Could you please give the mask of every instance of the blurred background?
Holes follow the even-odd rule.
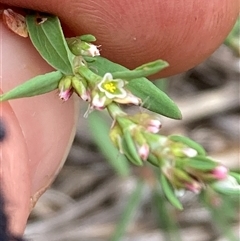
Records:
[[[39,200],[30,217],[25,235],[28,240],[37,241],[157,241],[212,241],[239,240],[239,197],[218,196],[213,200],[209,200],[203,195],[196,195],[187,191],[180,199],[184,206],[184,211],[178,211],[168,203],[163,195],[154,188],[155,176],[150,165],[141,168],[130,165],[126,159],[117,153],[111,144],[108,136],[108,132],[111,122],[103,113],[99,114],[95,112],[91,113],[87,119],[82,117],[88,107],[81,103],[81,114],[75,139],[65,165],[50,189]],[[177,103],[183,114],[183,120],[179,121],[172,120],[162,117],[162,129],[160,133],[164,135],[177,134],[185,135],[202,144],[211,156],[228,167],[236,170],[240,170],[239,161],[240,110],[239,99],[240,55],[240,19],[223,45],[206,61],[185,73],[165,79],[155,81],[156,85],[163,90]],[[129,108],[130,114],[133,109]]]

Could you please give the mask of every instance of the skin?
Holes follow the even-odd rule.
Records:
[[[166,0],[132,1],[122,0],[118,1],[102,0],[89,1],[77,0],[65,0],[61,1],[55,0],[0,0],[2,4],[48,12],[58,15],[62,22],[66,35],[72,36],[90,33],[96,36],[102,47],[101,55],[131,68],[159,58],[167,60],[171,66],[156,77],[173,75],[191,68],[206,59],[223,41],[231,29],[238,15],[239,9],[239,0],[210,0],[198,0],[194,1],[188,0]],[[0,145],[2,156],[0,162],[0,177],[1,185],[7,200],[7,210],[9,215],[11,231],[20,235],[24,230],[27,218],[31,209],[38,198],[51,183],[63,164],[67,151],[72,140],[75,127],[77,111],[76,102],[73,98],[64,104],[58,99],[56,91],[46,95],[29,99],[16,100],[1,104],[0,113],[6,124],[9,135]],[[24,81],[36,75],[48,72],[52,69],[41,59],[28,40],[15,35],[1,25],[0,29],[1,53],[2,58],[1,63],[2,79],[1,88],[4,92]]]

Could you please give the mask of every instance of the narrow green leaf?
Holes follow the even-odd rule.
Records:
[[[168,137],[169,139],[173,141],[182,143],[190,147],[191,148],[192,148],[198,152],[198,156],[199,155],[205,156],[206,154],[205,150],[201,145],[187,137],[178,135],[172,135]]]
[[[155,112],[162,115],[175,119],[181,119],[181,113],[179,109],[175,103],[162,91],[146,78],[143,77],[141,78],[132,79],[126,87],[135,95],[140,98],[143,102],[143,106],[151,111]],[[115,73],[119,73],[123,70],[126,74],[126,71],[132,72],[126,68],[118,64],[112,62],[102,57],[98,57],[90,58],[85,58],[89,63],[89,64],[96,73],[101,76],[104,76],[105,73],[108,72],[112,73],[115,78]]]
[[[95,73],[101,76],[103,76],[108,72],[112,73],[120,71],[124,71],[128,70],[127,68],[119,64],[113,62],[105,58],[100,56],[92,57],[84,56],[84,59],[88,62],[90,67],[91,67],[92,71],[95,71]]]
[[[112,237],[110,240],[113,241],[118,241],[122,240],[123,237],[129,224],[130,223],[135,212],[139,205],[141,200],[141,196],[143,191],[144,183],[140,180],[139,180],[135,189],[131,195],[130,196],[126,206],[121,216],[120,220]]]
[[[47,20],[42,23],[37,23],[36,15],[26,15],[26,21],[29,33],[30,38],[33,44],[43,58],[53,67],[58,70],[67,75],[73,74],[73,69],[72,64],[74,56],[69,49],[66,41],[62,31],[59,19],[55,16],[50,15],[46,16]]]
[[[134,165],[141,166],[143,165],[143,163],[137,152],[136,146],[135,145],[129,132],[127,131],[126,131],[122,134],[124,134],[123,138],[122,145],[124,152],[124,153],[127,157]]]
[[[52,91],[58,88],[58,85],[59,81],[62,77],[62,73],[59,71],[54,71],[56,72],[51,72],[46,74],[37,76],[21,84],[8,92],[1,95],[0,97],[0,101],[4,101],[12,99],[27,97],[44,94],[48,92]]]
[[[151,163],[153,165],[157,167],[159,167],[160,164],[157,157],[150,153],[149,154],[147,161]]]
[[[164,175],[162,173],[160,176],[160,181],[162,188],[164,192],[164,193],[171,204],[175,207],[181,210],[183,209],[182,205],[176,196],[173,189],[171,185]]]
[[[138,67],[136,69],[132,70],[121,71],[115,72],[114,71],[113,76],[116,80],[118,78],[127,80],[131,80],[136,78],[145,77],[152,75],[160,71],[170,65],[165,61],[161,60],[157,60],[152,62],[151,62]]]
[[[239,196],[240,194],[240,189],[236,189],[228,187],[223,187],[222,189],[219,185],[218,187],[213,187],[214,190],[219,193],[226,195],[235,195]]]
[[[119,116],[118,115],[116,119],[121,128],[123,132],[122,143],[122,147],[127,158],[134,164],[138,166],[142,166],[143,164],[143,163],[137,151],[137,149],[133,139],[129,130],[130,125],[134,125],[131,121],[123,117]]]
[[[139,78],[133,80],[128,83],[127,88],[135,95],[140,98],[143,102],[143,106],[149,110],[167,117],[175,119],[180,119],[182,118],[181,113],[179,109],[175,103],[162,91],[159,89],[151,82],[145,78]]]
[[[125,176],[129,175],[130,171],[129,167],[129,163],[125,156],[120,154],[111,141],[108,134],[109,132],[109,128],[105,120],[102,115],[98,112],[92,112],[88,117],[88,121],[89,129],[95,142],[99,149],[106,158],[109,163],[119,175],[124,176]]]
[[[186,167],[189,167],[203,171],[209,171],[214,169],[218,164],[218,163],[211,159],[205,156],[198,156],[191,158],[187,158],[183,160]]]

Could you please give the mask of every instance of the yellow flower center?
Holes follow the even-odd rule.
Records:
[[[107,82],[109,83],[105,83],[104,86],[105,90],[110,91],[108,92],[114,93],[116,90],[117,89],[115,84],[112,82]]]

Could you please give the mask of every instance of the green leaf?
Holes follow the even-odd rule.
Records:
[[[205,156],[206,154],[205,150],[201,145],[187,137],[178,135],[172,135],[168,137],[169,139],[173,141],[182,143],[190,147],[191,148],[192,148],[198,152],[198,156],[199,155]]]
[[[147,160],[147,161],[153,165],[157,167],[159,167],[160,164],[158,158],[151,153],[150,152]]]
[[[131,221],[134,214],[140,203],[142,194],[143,192],[144,183],[140,180],[139,179],[135,189],[132,193],[129,198],[126,206],[122,213],[120,220],[112,237],[110,240],[113,241],[120,241],[124,235],[128,226]]]
[[[132,79],[126,87],[135,95],[140,98],[143,102],[143,106],[151,111],[155,112],[162,115],[175,119],[181,119],[181,113],[179,109],[175,103],[162,91],[158,88],[151,82],[147,79],[143,77],[140,78]],[[116,72],[118,77],[121,71],[126,74],[128,70],[131,74],[131,71],[124,67],[118,64],[112,62],[102,57],[96,57],[92,58],[88,57],[85,59],[96,73],[101,76],[104,76],[105,73],[110,72],[115,77]],[[159,65],[161,62],[161,60],[152,63]],[[140,65],[140,70],[142,68]],[[165,63],[164,61],[161,63]]]
[[[40,54],[51,66],[65,74],[69,75],[73,74],[73,69],[72,64],[74,56],[69,49],[66,41],[62,31],[59,19],[55,16],[50,15],[46,16],[47,20],[42,23],[38,24],[37,22],[36,15],[26,15],[26,21],[29,33],[30,38],[33,44]]]
[[[220,180],[219,181],[215,181],[211,186],[215,191],[222,194],[231,196],[234,195],[240,195],[240,186],[237,179],[231,175],[226,179]]]
[[[171,204],[175,207],[181,210],[183,209],[181,202],[179,201],[174,192],[173,188],[167,179],[162,173],[160,176],[160,181],[162,188],[164,192],[164,193]]]
[[[117,116],[116,119],[121,128],[123,132],[122,141],[122,146],[124,153],[126,156],[134,165],[141,166],[143,165],[143,163],[137,151],[137,149],[133,139],[130,132],[129,127],[130,125],[134,125],[131,121],[123,117],[119,116]]]
[[[129,132],[127,131],[123,132],[124,135],[122,139],[122,145],[124,152],[124,153],[126,156],[134,165],[141,166],[143,165],[143,163],[137,152],[136,147]]]
[[[217,162],[213,160],[208,157],[204,156],[198,156],[191,158],[187,158],[183,160],[185,167],[189,167],[203,171],[210,171],[214,169],[218,164]]]
[[[215,191],[222,194],[231,196],[234,195],[238,195],[239,197],[240,193],[240,189],[238,188],[239,189],[228,187],[213,186],[215,185],[213,183],[212,187]]]
[[[125,176],[129,175],[130,171],[129,167],[129,163],[125,156],[120,154],[116,148],[114,146],[108,135],[109,129],[105,119],[103,117],[99,112],[92,112],[88,117],[88,119],[89,129],[95,142],[99,149],[106,158],[109,163],[119,175],[124,176]]]
[[[117,79],[118,78],[127,80],[131,80],[137,78],[146,77],[150,75],[152,75],[160,71],[170,65],[165,61],[161,60],[155,60],[157,61],[150,62],[136,68],[137,69],[131,70],[122,71],[114,72],[113,74],[113,78]]]
[[[83,56],[85,60],[89,63],[90,68],[97,74],[101,76],[103,76],[108,72],[113,73],[115,72],[128,70],[127,68],[119,64],[113,62],[103,57],[99,56],[93,57]]]
[[[145,78],[139,78],[133,80],[128,83],[127,88],[136,96],[140,98],[143,102],[143,106],[149,110],[167,117],[175,119],[181,119],[182,117],[181,113],[179,109],[175,103],[162,91],[159,89],[151,82]]]
[[[27,97],[44,94],[58,88],[58,85],[59,81],[62,77],[62,73],[59,71],[54,71],[56,72],[51,72],[46,74],[37,76],[21,84],[8,92],[1,95],[0,97],[0,101],[4,101],[12,99]]]

